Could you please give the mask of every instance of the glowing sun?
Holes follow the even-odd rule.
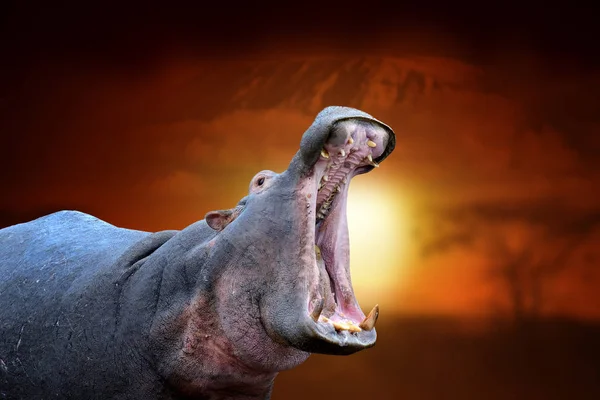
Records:
[[[406,222],[401,201],[384,183],[374,183],[373,178],[362,181],[359,176],[352,184],[349,190],[347,210],[350,240],[350,264],[354,289],[361,301],[372,302],[382,301],[383,292],[391,292],[398,283],[400,275],[400,262],[404,252],[404,246],[406,242]]]

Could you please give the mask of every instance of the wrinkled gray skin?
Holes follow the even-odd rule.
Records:
[[[335,330],[330,323],[317,322],[310,317],[315,297],[326,298],[324,313],[334,320],[345,309],[357,324],[365,316],[355,304],[351,286],[337,285],[345,306],[336,306],[323,262],[315,256],[316,189],[326,161],[319,153],[324,146],[334,152],[349,132],[379,132],[377,162],[393,151],[395,140],[391,129],[359,110],[330,106],[321,112],[302,138],[300,149],[284,173],[262,172],[251,181],[249,194],[234,209],[213,212],[181,231],[144,232],[119,228],[84,213],[64,211],[0,230],[0,399],[269,399],[276,372],[299,365],[312,353],[349,354],[374,345],[376,337],[375,328],[356,333]],[[345,227],[345,198],[335,224],[341,224],[336,232]],[[370,164],[357,167],[352,176],[374,168]],[[330,260],[347,257],[322,250]],[[323,234],[321,241],[334,243],[335,236]],[[340,278],[350,273],[340,266]]]

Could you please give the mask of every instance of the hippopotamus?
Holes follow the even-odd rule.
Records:
[[[376,168],[395,148],[395,134],[390,127],[361,110],[335,106],[323,109],[301,137],[299,149],[284,172],[261,171],[251,179],[248,194],[234,208],[208,212],[205,218],[182,229],[152,232],[121,228],[79,211],[61,211],[0,230],[0,399],[270,399],[276,374],[299,365],[312,353],[348,355],[375,345],[378,306],[365,315],[354,296],[349,266],[349,238],[346,211],[350,178]]]

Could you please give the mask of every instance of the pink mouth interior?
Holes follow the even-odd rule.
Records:
[[[357,325],[366,318],[355,297],[352,286],[349,264],[349,239],[346,208],[349,184],[352,177],[362,172],[363,167],[376,164],[374,160],[382,154],[387,143],[387,135],[382,128],[360,122],[344,121],[340,125],[335,139],[327,143],[314,169],[314,176],[317,186],[315,229],[315,238],[317,266],[320,273],[320,284],[309,305],[310,313],[321,298],[325,301],[321,315],[332,321],[347,321]],[[324,284],[327,279],[330,284]]]

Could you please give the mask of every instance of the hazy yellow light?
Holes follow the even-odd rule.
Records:
[[[405,251],[407,223],[403,209],[402,203],[397,194],[393,192],[382,183],[377,184],[371,179],[361,180],[359,176],[350,186],[347,210],[350,239],[350,262],[353,284],[355,292],[361,303],[366,306],[370,303],[381,302],[388,298],[399,284],[401,263],[401,259]]]

